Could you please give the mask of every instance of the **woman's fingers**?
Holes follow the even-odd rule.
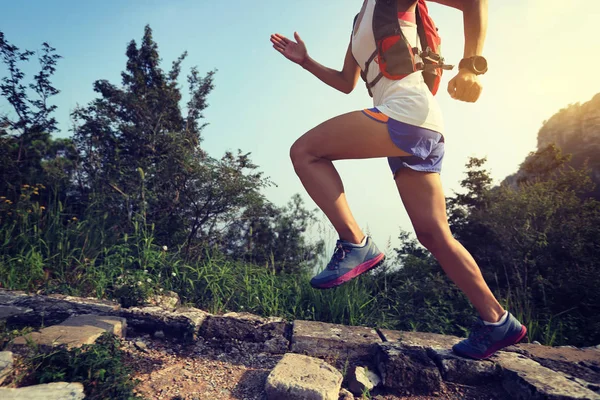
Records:
[[[272,36],[274,36],[278,39],[282,41],[287,44],[287,43],[291,42],[288,38],[280,34],[277,33]]]

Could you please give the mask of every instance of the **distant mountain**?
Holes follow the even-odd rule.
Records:
[[[563,154],[572,154],[571,167],[581,167],[587,161],[592,173],[592,177],[597,187],[593,194],[596,198],[600,198],[600,92],[589,101],[582,104],[578,103],[572,104],[562,109],[544,123],[538,134],[538,142],[537,149],[540,150],[553,143],[562,150]],[[525,177],[525,172],[521,169],[516,173],[506,178],[504,182],[510,184],[515,184],[518,179]]]

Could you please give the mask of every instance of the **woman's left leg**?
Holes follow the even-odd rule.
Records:
[[[395,180],[401,197],[413,225],[419,242],[430,251],[439,262],[446,273],[466,295],[484,320],[496,323],[505,312],[494,296],[484,280],[478,265],[468,251],[452,236],[448,223],[446,211],[446,205],[439,174],[415,171],[408,168],[403,168],[397,172]]]
[[[396,182],[403,202],[412,222],[419,241],[430,251],[439,262],[446,273],[466,295],[482,317],[474,326],[468,338],[453,346],[453,351],[460,355],[478,359],[485,359],[501,349],[519,342],[527,334],[527,329],[513,316],[505,311],[496,299],[484,280],[480,270],[472,256],[452,235],[447,222],[445,198],[443,193],[439,174],[414,171],[408,168],[402,168],[396,174]]]

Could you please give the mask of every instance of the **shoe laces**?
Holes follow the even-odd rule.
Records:
[[[341,241],[338,240],[332,257],[330,261],[327,266],[327,269],[332,270],[337,270],[341,261],[345,259],[347,253],[351,253],[351,248],[348,246],[344,246]]]
[[[481,344],[487,345],[491,342],[490,338],[490,334],[493,330],[495,326],[486,325],[481,322],[477,322],[473,327],[469,336],[469,341],[476,345]]]

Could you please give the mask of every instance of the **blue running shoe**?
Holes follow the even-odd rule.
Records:
[[[498,326],[490,325],[485,325],[483,321],[479,318],[472,329],[468,338],[460,342],[453,346],[453,351],[460,356],[476,359],[487,359],[499,350],[508,346],[516,344],[526,336],[527,330],[516,318],[509,313],[506,320],[503,324]]]
[[[326,268],[320,273],[311,279],[310,283],[314,288],[321,289],[326,289],[338,286],[360,275],[377,266],[383,261],[385,257],[384,253],[380,252],[370,237],[367,237],[366,243],[363,247],[340,240],[337,241],[336,248],[332,257]]]

